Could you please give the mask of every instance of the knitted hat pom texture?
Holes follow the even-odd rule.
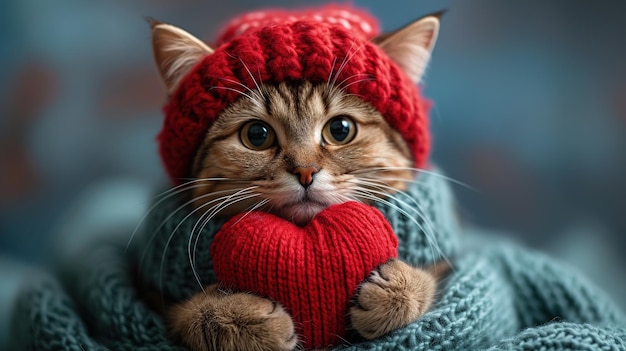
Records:
[[[347,6],[331,5],[316,10],[255,12],[233,19],[218,38],[215,52],[206,56],[184,77],[164,108],[165,120],[158,138],[162,160],[173,183],[180,183],[182,178],[190,177],[192,160],[208,130],[224,109],[242,96],[240,92],[246,88],[256,89],[258,83],[273,84],[306,80],[313,83],[335,82],[347,94],[358,96],[378,110],[389,124],[403,137],[412,153],[416,167],[423,167],[429,151],[429,139],[427,115],[428,103],[422,98],[416,85],[371,39],[378,34],[378,25],[372,16],[363,11]]]

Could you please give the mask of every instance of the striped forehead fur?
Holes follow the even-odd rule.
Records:
[[[254,208],[269,211],[298,223],[304,223],[325,207],[350,200],[368,202],[377,196],[385,196],[404,189],[412,177],[413,159],[407,145],[399,133],[388,125],[380,113],[357,96],[344,93],[341,89],[325,83],[313,84],[306,80],[275,85],[259,85],[257,90],[248,91],[221,113],[209,130],[195,158],[194,176],[201,179],[228,179],[220,182],[209,182],[192,190],[197,206],[202,206],[230,192],[243,191],[248,195],[219,213],[226,215]],[[272,129],[276,140],[272,146],[262,150],[253,150],[243,145],[241,132],[243,127],[251,121],[262,121]],[[325,126],[337,116],[353,120],[356,131],[354,139],[345,144],[330,143],[323,135]],[[312,167],[316,169],[311,187],[302,187],[294,170],[300,167]],[[371,188],[372,183],[378,188],[364,195],[364,188]]]

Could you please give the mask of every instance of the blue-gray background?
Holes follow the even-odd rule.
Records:
[[[448,8],[425,84],[425,94],[435,101],[431,116],[434,139],[433,160],[452,177],[479,189],[479,193],[455,186],[461,212],[467,223],[493,229],[570,262],[613,296],[626,309],[626,237],[625,201],[626,193],[626,2],[614,1],[425,1],[355,1],[378,16],[385,30],[391,30],[427,13]],[[92,1],[80,0],[12,0],[0,2],[0,343],[7,337],[7,315],[18,283],[40,267],[51,267],[57,255],[107,227],[125,228],[119,235],[126,237],[144,210],[152,190],[166,181],[157,155],[155,137],[160,127],[164,93],[153,66],[145,15],[176,24],[205,39],[211,39],[227,18],[242,11],[269,5],[305,6],[311,1],[242,1],[236,2],[179,0]]]

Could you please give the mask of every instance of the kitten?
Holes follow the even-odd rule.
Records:
[[[414,159],[403,137],[387,124],[380,112],[357,96],[345,92],[346,82],[333,81],[318,83],[301,80],[274,84],[255,82],[255,89],[243,88],[242,96],[223,111],[209,129],[193,160],[192,176],[199,179],[226,179],[221,181],[207,181],[205,186],[195,187],[192,191],[196,209],[245,189],[241,196],[220,211],[219,216],[230,216],[252,208],[273,213],[297,224],[304,225],[318,213],[330,205],[354,200],[369,203],[402,190],[413,180]],[[212,285],[185,302],[171,307],[167,313],[172,333],[193,350],[291,350],[297,347],[298,339],[293,321],[280,304],[252,294],[224,291],[217,285]],[[413,322],[431,306],[434,297],[438,274],[409,266],[396,258],[379,267],[360,285],[354,304],[349,311],[350,327],[367,339],[373,339]],[[152,43],[157,66],[169,93],[173,93],[187,73],[204,57],[212,54],[214,50],[188,33],[171,25],[152,22]],[[420,82],[438,33],[439,16],[431,15],[420,19],[394,32],[378,36],[372,40],[406,73],[415,84]]]

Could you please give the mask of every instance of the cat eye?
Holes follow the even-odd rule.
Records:
[[[250,149],[259,151],[264,150],[272,146],[275,140],[275,134],[272,128],[267,124],[261,121],[256,120],[246,123],[241,129],[240,134],[240,138],[243,145]]]
[[[354,121],[347,116],[338,116],[331,119],[325,126],[322,132],[322,135],[325,142],[332,145],[341,145],[346,144],[353,140],[356,134],[356,125]]]

